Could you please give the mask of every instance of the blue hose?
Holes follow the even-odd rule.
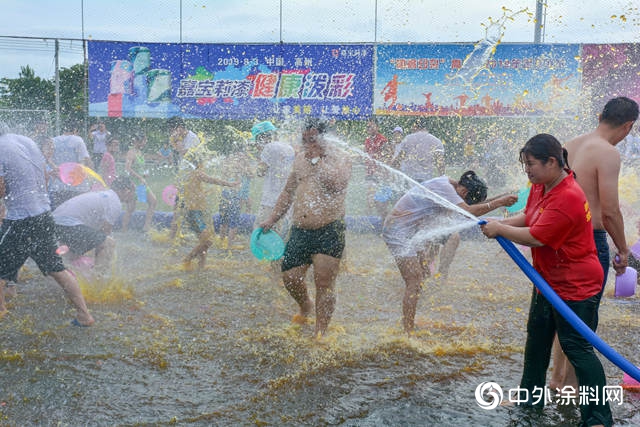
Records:
[[[496,239],[502,247],[518,266],[552,305],[574,328],[579,333],[586,339],[602,354],[609,360],[637,381],[640,381],[640,369],[627,360],[607,344],[576,315],[554,291],[544,279],[532,266],[512,242],[501,236],[497,236]]]

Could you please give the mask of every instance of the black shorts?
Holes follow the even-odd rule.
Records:
[[[292,268],[304,265],[310,265],[312,262],[312,256],[316,254],[321,254],[330,256],[336,258],[341,258],[345,247],[345,234],[346,226],[344,220],[338,220],[318,229],[304,229],[293,226],[284,252],[282,264],[282,271],[286,271]]]
[[[63,203],[72,198],[81,194],[81,192],[70,190],[62,189],[58,191],[50,191],[49,196],[51,207],[52,212],[59,206]]]
[[[16,282],[18,272],[29,257],[34,260],[43,274],[64,271],[65,267],[60,256],[56,254],[57,244],[55,232],[55,224],[50,211],[39,215],[19,220],[9,220],[5,219],[0,227],[0,279]]]
[[[56,232],[59,242],[68,246],[73,253],[78,255],[82,255],[89,251],[94,249],[103,243],[107,237],[105,233],[100,230],[94,229],[85,225],[67,226],[56,224]]]

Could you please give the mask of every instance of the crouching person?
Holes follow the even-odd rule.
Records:
[[[68,247],[69,251],[67,255],[72,263],[90,251],[95,250],[95,269],[98,274],[105,274],[111,265],[115,248],[115,241],[111,235],[113,227],[122,214],[122,203],[127,203],[133,200],[135,196],[135,186],[128,177],[119,177],[113,181],[111,189],[100,191],[84,193],[68,200],[60,205],[53,213],[57,237],[60,244]]]

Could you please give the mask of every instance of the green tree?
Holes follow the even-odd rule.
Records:
[[[78,121],[85,118],[85,107],[86,103],[84,86],[85,72],[83,64],[77,64],[67,68],[62,68],[59,73],[60,79],[60,106],[61,114],[63,119],[72,119]]]
[[[18,78],[14,79],[4,78],[0,79],[0,104],[3,108],[33,110],[49,110],[51,111],[55,109],[55,87],[52,82],[36,76],[34,70],[28,66],[22,67]]]
[[[4,78],[0,79],[0,108],[24,110],[46,110],[55,115],[55,79],[48,80],[36,76],[34,71],[29,65],[22,67],[18,78],[14,79]],[[85,72],[83,64],[77,64],[67,68],[61,68],[59,72],[60,84],[60,116],[61,123],[70,120],[82,123],[85,117],[85,108],[86,102],[84,85],[85,79]]]

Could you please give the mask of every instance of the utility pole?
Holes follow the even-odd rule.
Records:
[[[55,123],[56,135],[60,135],[60,87],[59,64],[59,39],[55,39],[55,99],[56,119]]]
[[[545,6],[544,0],[536,0],[536,10],[534,24],[534,43],[538,44],[541,43],[541,38],[542,30],[544,25],[543,14],[543,9],[546,5]]]

